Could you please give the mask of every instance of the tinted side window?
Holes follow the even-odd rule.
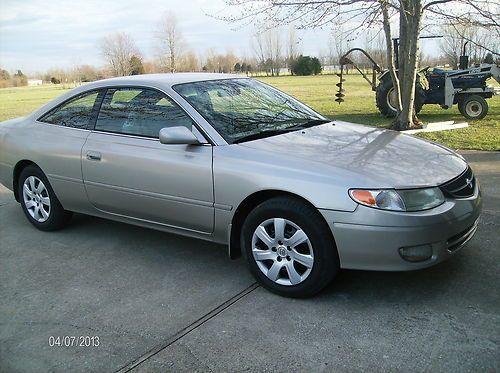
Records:
[[[93,110],[95,104],[99,93],[95,91],[94,92],[82,94],[54,109],[39,119],[42,122],[74,128],[85,129],[89,129],[90,122],[92,118]]]
[[[182,126],[192,129],[192,121],[181,108],[162,93],[152,89],[134,88],[126,88],[122,89],[108,89],[99,113],[95,128],[97,130],[108,132],[143,136],[147,137],[158,138],[160,130],[165,127]]]

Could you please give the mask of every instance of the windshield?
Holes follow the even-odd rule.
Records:
[[[327,121],[324,117],[293,98],[267,85],[252,79],[231,79],[195,82],[176,85],[172,88],[187,100],[221,135],[229,143],[235,143],[239,140],[257,138],[260,134],[264,136],[278,134],[287,130],[298,129],[301,124],[313,123],[318,124]]]

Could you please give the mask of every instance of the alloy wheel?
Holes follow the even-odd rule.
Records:
[[[49,194],[47,189],[43,182],[37,176],[30,176],[23,182],[23,201],[27,211],[34,220],[40,223],[46,222],[50,215],[51,209],[51,203]]]

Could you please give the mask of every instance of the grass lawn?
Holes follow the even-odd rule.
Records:
[[[375,105],[375,97],[369,86],[360,75],[348,75],[344,84],[346,91],[345,103],[339,104],[334,101],[338,79],[335,75],[321,75],[308,77],[293,77],[289,76],[275,77],[263,77],[259,79],[280,89],[303,101],[322,114],[336,119],[376,126],[390,127],[390,119],[384,118],[378,111]],[[500,150],[500,95],[488,100],[489,112],[484,120],[470,122],[468,128],[448,131],[418,134],[455,149]],[[67,88],[60,86],[48,85],[44,86],[0,89],[0,121],[20,116],[26,115],[51,99],[63,93]],[[452,109],[444,110],[436,105],[425,105],[418,118],[426,122],[434,122],[452,120],[459,122],[465,121],[455,105]]]
[[[64,93],[68,88],[58,85],[49,84],[49,85],[26,87],[6,88],[0,89],[0,121],[1,121],[25,115],[30,113],[52,99]]]
[[[321,76],[295,77],[287,76],[258,78],[262,81],[272,85],[288,93],[309,105],[316,110],[325,115],[336,119],[376,126],[390,127],[391,120],[382,116],[378,111],[375,104],[375,94],[365,80],[359,75],[347,75],[343,87],[346,91],[345,103],[339,104],[334,101],[337,90],[338,77],[334,75],[319,75]],[[482,120],[469,122],[468,128],[430,133],[423,133],[418,135],[443,144],[449,147],[458,149],[500,150],[500,96],[496,96],[487,100],[489,107],[488,115]],[[418,117],[424,122],[437,122],[453,120],[457,122],[463,122],[467,120],[459,113],[457,105],[447,110],[442,109],[437,105],[425,105]],[[489,79],[488,84],[496,84],[495,80]]]

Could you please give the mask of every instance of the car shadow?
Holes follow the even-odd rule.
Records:
[[[100,267],[112,266],[119,267],[128,272],[131,264],[138,271],[130,277],[139,279],[143,277],[140,272],[145,271],[153,278],[161,278],[163,273],[171,273],[183,268],[183,272],[193,271],[197,272],[196,278],[203,282],[211,279],[215,281],[226,281],[230,283],[251,283],[251,276],[247,273],[242,261],[233,264],[228,257],[227,248],[223,245],[201,240],[97,217],[80,214],[74,214],[72,219],[65,228],[57,232],[49,233],[54,244],[61,244],[68,248],[69,242],[74,242],[71,248],[71,255],[76,257],[81,256],[88,258],[100,258]]]
[[[428,268],[411,271],[386,272],[378,271],[341,270],[333,282],[322,292],[317,297],[317,301],[331,302],[333,299],[360,302],[374,306],[391,304],[429,304],[440,303],[444,297],[466,297],[465,293],[471,302],[479,296],[477,291],[483,282],[487,282],[495,274],[489,273],[483,273],[481,278],[481,268],[485,264],[481,257],[486,249],[480,247],[481,242],[477,237],[482,235],[481,226],[477,234],[470,243],[454,256],[448,260]]]
[[[332,302],[344,300],[368,302],[374,305],[408,301],[426,303],[453,289],[471,275],[468,266],[468,250],[472,251],[478,249],[469,247],[447,261],[426,269],[403,272],[390,272],[342,270],[329,286],[310,300],[317,302]],[[203,269],[199,262],[223,265],[223,272],[216,276],[223,280],[227,275],[227,281],[232,281],[237,271],[247,271],[246,264],[242,258],[232,260],[228,258],[226,246],[196,239],[90,216],[75,214],[72,221],[63,232],[68,235],[77,232],[85,232],[107,243],[99,248],[105,251],[107,244],[117,251],[117,243],[123,255],[140,259],[145,264],[152,262],[154,267],[158,267],[158,261],[168,262],[173,254],[176,261],[183,262],[187,261],[186,265]],[[469,246],[478,246],[474,238]],[[211,266],[211,272],[218,270]]]

